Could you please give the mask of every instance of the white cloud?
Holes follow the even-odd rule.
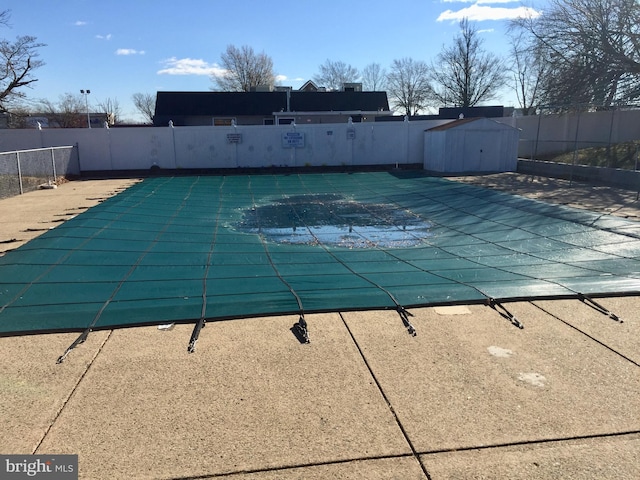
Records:
[[[477,30],[477,33],[492,33],[496,30],[492,28],[488,29],[481,29]]]
[[[457,11],[447,10],[441,13],[436,21],[444,21],[448,20],[455,21],[459,21],[465,18],[472,21],[497,20],[501,20],[521,18],[537,18],[541,13],[529,7],[506,8],[498,7],[481,6],[475,4]]]
[[[165,67],[158,71],[157,74],[178,75],[195,75],[218,76],[224,75],[226,71],[215,63],[210,64],[201,59],[181,58],[172,57],[162,61]]]
[[[111,34],[106,34],[108,35],[96,35],[97,40],[98,39],[107,40],[111,40],[112,36]]]
[[[144,55],[146,51],[142,50],[129,49],[123,48],[121,48],[116,50],[115,54],[118,55],[122,56],[133,55]]]
[[[515,3],[520,1],[518,0],[442,0],[443,3],[463,3],[486,4],[494,4]]]
[[[286,82],[284,81],[295,82],[304,81],[305,79],[301,77],[289,78],[288,76],[281,74],[279,74],[275,76],[276,83],[277,82]]]
[[[74,22],[74,26],[83,26],[87,25],[87,23],[86,21],[82,21],[78,20],[79,21]]]

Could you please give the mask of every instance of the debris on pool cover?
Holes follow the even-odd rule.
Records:
[[[263,235],[268,241],[279,243],[314,245],[318,244],[351,248],[396,248],[420,245],[431,235],[429,231],[431,225],[419,216],[406,209],[402,210],[380,203],[366,203],[354,201],[337,194],[313,194],[279,198],[266,205],[255,207],[245,211],[243,219],[238,225],[238,230],[250,233]]]

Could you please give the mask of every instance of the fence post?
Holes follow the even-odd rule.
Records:
[[[534,160],[536,146],[536,142],[535,140],[531,140],[531,147],[530,160]]]
[[[403,160],[405,164],[409,162],[409,155],[410,131],[410,127],[409,116],[405,114],[403,122],[405,127],[404,144],[404,151]],[[424,163],[424,158],[423,161]]]
[[[611,168],[611,145],[612,141],[613,127],[615,115],[615,105],[612,110],[611,120],[610,124],[608,140],[606,151],[607,161],[607,166]]]
[[[175,134],[175,128],[172,120],[170,120],[168,125],[171,130],[172,134],[173,159],[174,163],[174,168],[178,168],[177,155],[176,141]]]
[[[21,172],[20,161],[20,154],[17,150],[16,152],[17,158],[17,165],[19,180],[20,194],[23,194],[23,185]]]
[[[639,148],[637,144],[636,145],[636,162],[635,166],[636,180],[640,179],[640,176],[638,176],[638,154]],[[636,200],[637,202],[640,198],[640,182],[636,182],[638,183],[638,190],[636,193]]]
[[[574,150],[571,169],[570,173],[570,177],[569,186],[572,186],[574,171],[578,150],[578,140],[580,124],[580,117],[581,113],[582,112],[578,111],[574,141]]]
[[[53,174],[54,184],[58,183],[57,182],[56,170],[55,161],[54,149],[52,146],[51,151],[52,168]]]
[[[536,159],[537,157],[538,146],[540,133],[541,124],[542,110],[541,108],[538,116],[538,120],[536,136],[534,147],[531,149],[533,150],[531,160],[534,160],[534,156]]]
[[[81,176],[82,176],[82,169],[80,159],[79,146],[79,142],[76,142],[74,146],[76,151],[77,164],[78,168],[78,175]]]

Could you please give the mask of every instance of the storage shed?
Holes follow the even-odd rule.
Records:
[[[519,135],[519,129],[485,118],[469,118],[457,120],[426,130],[424,140],[424,169],[430,171],[444,173],[502,172],[516,170]]]

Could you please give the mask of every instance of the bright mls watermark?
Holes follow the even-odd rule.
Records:
[[[0,480],[34,479],[61,480],[78,480],[78,455],[0,455]]]

